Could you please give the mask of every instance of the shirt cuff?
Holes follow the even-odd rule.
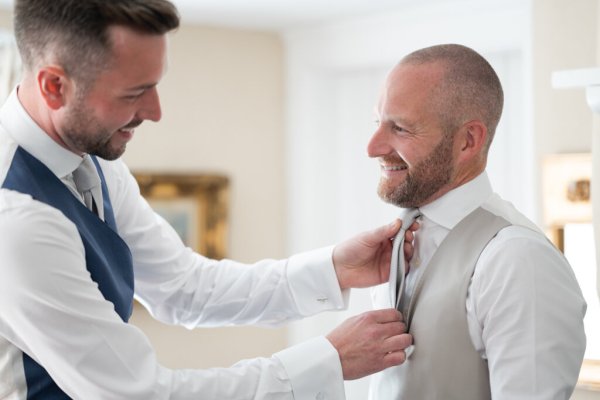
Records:
[[[300,314],[305,317],[324,311],[333,310],[342,310],[348,307],[350,290],[341,290],[333,264],[332,257],[333,246],[293,255],[288,261],[287,272],[289,287]]]
[[[345,394],[342,369],[338,353],[330,342],[325,337],[321,336],[288,348],[275,354],[274,357],[280,360],[289,378],[295,400],[345,400]]]

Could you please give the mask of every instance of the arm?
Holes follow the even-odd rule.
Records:
[[[208,398],[265,399],[278,392],[278,399],[294,399],[292,383],[281,359],[293,352],[304,354],[320,348],[320,357],[303,361],[304,367],[314,371],[313,387],[333,398],[344,398],[336,353],[325,339],[321,338],[285,351],[274,357],[243,361],[231,368],[199,370],[169,370],[159,365],[147,339],[139,329],[121,321],[110,303],[103,298],[85,268],[84,250],[75,227],[58,211],[22,195],[0,193],[0,251],[3,261],[0,283],[0,346],[10,345],[12,350],[6,353],[16,355],[15,361],[19,359],[18,350],[25,352],[44,367],[59,386],[72,398],[98,399],[104,398],[140,400],[153,399]],[[2,377],[13,376],[16,372],[10,363],[10,372]],[[3,202],[8,196],[14,204],[7,206]],[[0,362],[0,370],[7,364]]]
[[[475,315],[476,321],[469,320],[473,338],[477,338],[475,345],[487,354],[493,400],[523,399],[534,400],[540,399],[568,400],[576,383],[585,348],[585,337],[583,323],[585,304],[571,268],[563,257],[542,235],[521,227],[510,227],[500,232],[482,254],[475,271],[467,303],[469,314]]]
[[[163,219],[156,215],[139,193],[138,187],[123,162],[102,162],[116,216],[119,233],[129,246],[133,254],[136,289],[136,296],[155,318],[167,323],[183,325],[187,327],[245,324],[273,326],[322,311],[345,308],[345,300],[337,283],[331,260],[331,248],[297,255],[285,260],[262,260],[253,264],[245,264],[229,260],[211,260],[185,247],[175,232]]]

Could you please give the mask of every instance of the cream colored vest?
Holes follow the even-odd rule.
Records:
[[[479,256],[490,240],[503,228],[512,225],[507,220],[479,207],[462,220],[447,236],[433,256],[416,286],[409,305],[404,308],[408,329],[414,339],[414,349],[405,363],[397,367],[389,368],[373,378],[370,399],[375,400],[485,400],[491,398],[487,363],[474,348],[469,334],[465,307],[467,290]]]

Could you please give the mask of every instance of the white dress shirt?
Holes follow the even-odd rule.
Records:
[[[25,352],[46,369],[62,390],[75,399],[120,399],[137,400],[160,399],[344,399],[344,390],[339,354],[323,336],[279,352],[272,357],[243,361],[232,367],[201,370],[172,370],[159,365],[147,337],[137,327],[122,322],[110,302],[105,300],[86,268],[84,248],[75,225],[59,211],[26,195],[0,188],[0,381],[0,399],[26,399],[21,351]],[[331,260],[331,248],[300,254],[285,260],[266,260],[247,265],[228,260],[210,260],[185,247],[173,229],[153,211],[141,196],[136,182],[123,162],[100,160],[120,235],[130,247],[134,260],[135,296],[154,317],[164,322],[188,327],[245,324],[272,326],[327,310],[345,308],[347,299],[340,290]],[[31,119],[21,105],[14,91],[0,111],[0,183],[4,181],[17,145],[21,146],[44,164],[76,194],[71,175],[82,159],[53,142]]]
[[[492,396],[493,400],[568,400],[577,380],[586,344],[583,322],[586,305],[572,270],[563,256],[544,236],[536,226],[516,210],[512,205],[493,193],[486,172],[420,209],[423,215],[416,235],[415,249],[406,283],[406,295],[409,300],[415,285],[434,253],[450,231],[465,217],[479,206],[518,224],[503,229],[484,249],[476,265],[467,296],[466,309],[470,337],[475,348],[488,363]],[[386,307],[389,296],[386,284],[374,290],[374,302],[377,307]]]

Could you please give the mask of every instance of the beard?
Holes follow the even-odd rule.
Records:
[[[387,179],[381,178],[378,188],[378,194],[382,200],[389,203],[400,207],[407,208],[417,207],[421,206],[442,187],[450,182],[453,174],[453,159],[452,155],[453,145],[453,136],[446,134],[441,141],[430,153],[426,158],[411,168],[408,168],[406,177],[404,181],[398,185],[394,186],[389,183]],[[383,159],[392,163],[403,162],[399,157],[387,157]]]
[[[125,151],[126,147],[126,142],[116,146],[111,140],[116,131],[107,128],[100,123],[91,110],[83,105],[83,101],[78,101],[65,117],[65,122],[63,130],[63,139],[73,148],[83,153],[87,153],[108,160],[114,160],[120,157]],[[141,124],[141,120],[135,120],[122,128],[133,128]]]

